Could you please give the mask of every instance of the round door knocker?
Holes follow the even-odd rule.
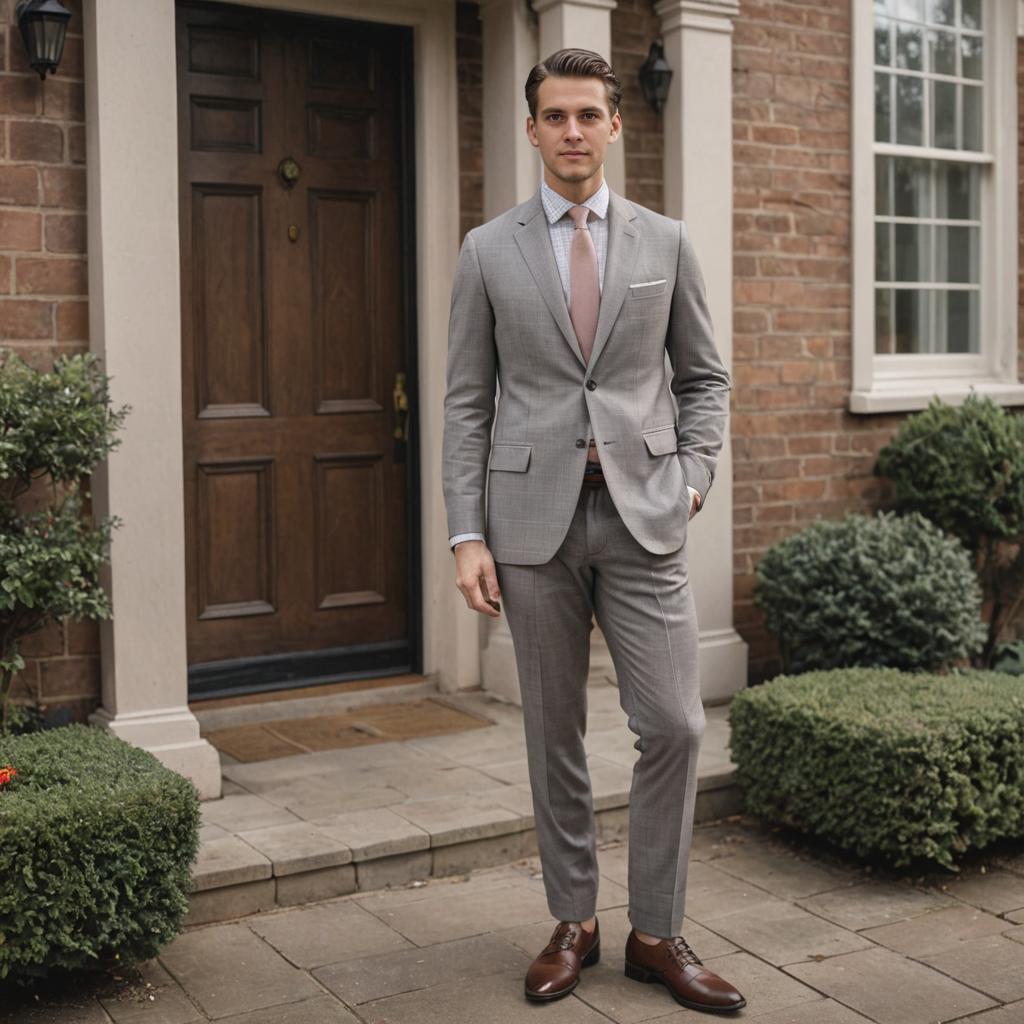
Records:
[[[301,166],[291,157],[285,157],[279,163],[277,169],[277,174],[284,187],[289,189],[293,187],[298,180],[301,174]]]

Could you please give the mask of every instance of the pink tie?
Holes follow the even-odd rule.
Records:
[[[570,251],[570,316],[584,360],[589,363],[595,337],[600,303],[599,267],[596,250],[592,236],[586,224],[590,210],[586,206],[576,205],[568,210],[576,225]],[[587,460],[591,462],[599,462],[596,445],[591,439]]]

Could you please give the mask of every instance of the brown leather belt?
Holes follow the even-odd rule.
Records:
[[[584,486],[595,487],[599,487],[605,485],[605,478],[600,467],[593,471],[588,463],[583,479]]]

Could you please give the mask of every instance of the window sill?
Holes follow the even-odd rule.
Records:
[[[959,405],[972,390],[981,396],[989,397],[997,404],[1007,406],[1024,405],[1024,383],[992,379],[933,379],[923,382],[904,381],[882,384],[876,383],[870,390],[852,390],[849,397],[849,412],[854,413],[877,413],[924,410],[935,395],[948,404]]]

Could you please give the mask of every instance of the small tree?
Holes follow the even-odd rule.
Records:
[[[907,418],[894,438],[879,453],[875,472],[894,481],[894,508],[900,513],[920,512],[946,532],[959,538],[970,552],[988,611],[987,641],[974,660],[975,667],[990,668],[1002,633],[1020,610],[1024,599],[1024,419],[972,391],[961,406],[948,405],[935,396],[926,409]]]
[[[18,650],[21,638],[44,627],[50,618],[59,622],[65,616],[96,619],[112,617],[110,604],[99,578],[113,531],[122,521],[110,515],[94,526],[83,513],[83,483],[102,459],[121,442],[113,436],[131,408],[110,409],[108,383],[93,353],[58,356],[51,372],[38,372],[11,350],[0,349],[0,632],[0,733],[6,732],[13,676],[26,665]],[[48,501],[41,498],[34,483],[49,481]]]

